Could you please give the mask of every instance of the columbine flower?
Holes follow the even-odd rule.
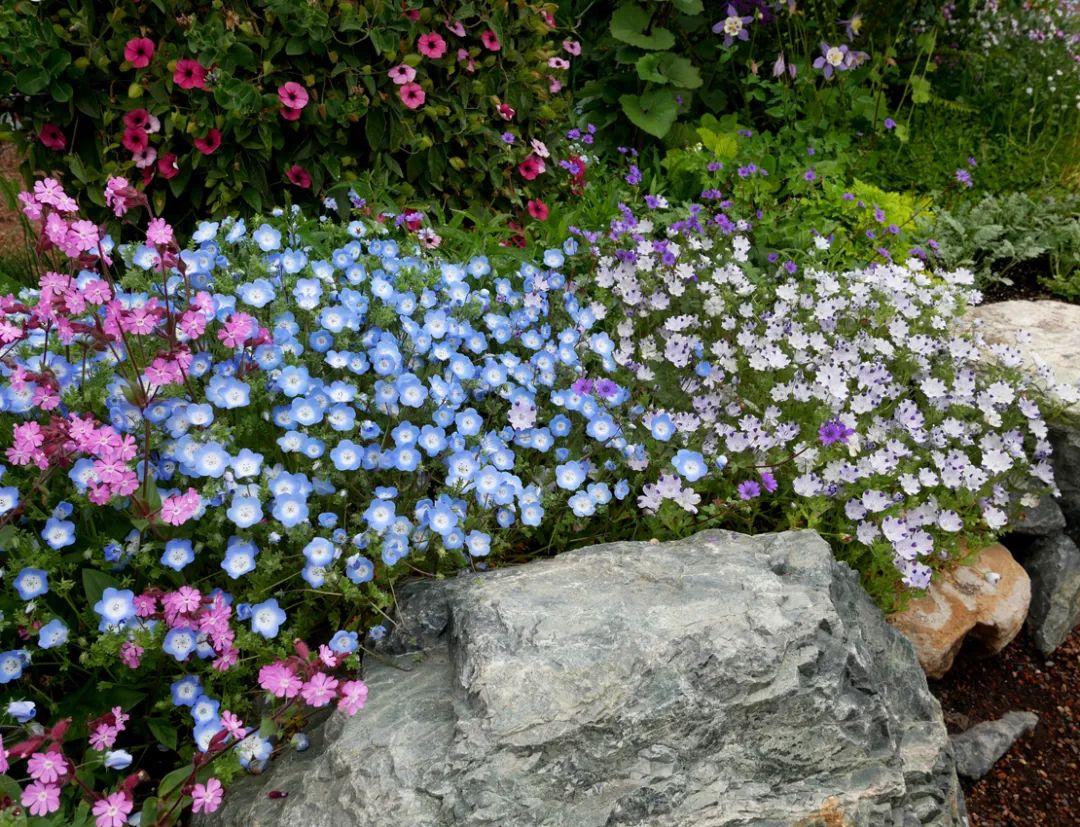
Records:
[[[723,47],[730,47],[736,39],[743,41],[749,40],[749,33],[747,27],[753,20],[753,16],[740,16],[734,6],[729,4],[727,8],[727,14],[726,18],[714,24],[711,31],[716,34],[724,34]]]
[[[847,45],[831,46],[823,42],[821,46],[822,55],[815,59],[812,64],[815,69],[820,69],[826,79],[830,79],[834,72],[845,71],[848,67],[849,50]]]

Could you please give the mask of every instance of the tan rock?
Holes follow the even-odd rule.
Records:
[[[905,610],[888,617],[889,623],[912,642],[924,671],[930,678],[939,678],[947,672],[965,639],[970,638],[988,652],[998,652],[1011,642],[1023,626],[1031,599],[1031,584],[1027,574],[1001,543],[985,547],[970,564],[935,578],[925,595],[912,601]]]

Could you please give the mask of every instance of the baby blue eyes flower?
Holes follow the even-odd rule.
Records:
[[[353,555],[346,561],[346,576],[355,584],[359,585],[373,579],[374,575],[374,565],[371,560],[366,557],[359,555]]]
[[[59,619],[54,619],[41,627],[38,632],[39,640],[39,646],[43,649],[48,649],[60,646],[67,642],[69,635],[68,627]]]
[[[698,452],[685,449],[680,449],[672,460],[673,465],[678,473],[689,482],[695,482],[705,476],[708,472],[708,465],[705,461],[703,455]]]
[[[18,489],[12,486],[0,488],[0,515],[6,514],[13,509],[19,504],[19,498]]]
[[[658,414],[653,417],[649,427],[652,435],[654,439],[665,442],[669,441],[673,436],[675,431],[674,424],[669,415],[665,414]]]
[[[259,499],[255,497],[238,495],[233,497],[231,505],[227,512],[228,517],[238,529],[245,529],[260,522],[263,518],[263,513]]]
[[[202,693],[195,701],[191,708],[191,714],[193,721],[197,724],[206,724],[220,720],[219,716],[220,702]]]
[[[133,756],[124,749],[106,751],[103,763],[106,768],[113,770],[123,770],[130,766],[133,760]]]
[[[271,639],[277,636],[280,626],[286,621],[286,613],[280,608],[276,599],[272,598],[251,607],[251,620],[252,630],[267,639]]]
[[[255,569],[258,550],[254,543],[248,540],[244,540],[234,536],[229,539],[225,555],[220,567],[234,580],[239,578]]]
[[[177,706],[184,706],[191,707],[202,694],[201,684],[196,676],[186,676],[174,682],[170,686],[173,705]]]
[[[42,537],[50,548],[56,550],[71,545],[75,542],[75,526],[73,522],[52,517],[46,523],[41,532]]]
[[[34,568],[23,568],[13,581],[13,586],[22,600],[28,601],[48,593],[49,589],[47,573],[43,570]]]
[[[106,587],[103,592],[101,598],[94,606],[94,611],[100,616],[99,631],[106,631],[120,628],[128,621],[135,616],[134,594],[131,590]]]
[[[556,466],[556,483],[560,488],[571,491],[576,491],[586,479],[587,467],[585,463],[572,461]]]
[[[473,557],[479,557],[489,555],[491,548],[491,538],[488,534],[477,531],[471,531],[465,539],[465,544]]]
[[[195,556],[191,541],[186,539],[174,539],[167,542],[160,561],[163,565],[176,571],[180,571],[194,560]]]
[[[350,654],[356,651],[359,645],[358,633],[339,630],[331,639],[329,643],[329,648],[333,651],[340,654]]]
[[[31,701],[13,701],[8,704],[7,713],[14,718],[17,722],[25,724],[32,720],[36,717],[36,704]],[[4,653],[8,655],[13,653]]]
[[[197,647],[198,639],[195,630],[183,627],[178,627],[170,630],[166,633],[162,646],[164,652],[172,656],[178,661],[185,661]]]
[[[336,553],[334,546],[329,540],[321,537],[316,537],[309,542],[303,550],[303,554],[310,565],[324,567],[330,564],[335,559]]]
[[[252,234],[252,238],[263,252],[268,252],[276,250],[280,247],[281,237],[281,233],[269,225],[264,223]]]
[[[370,529],[380,533],[384,531],[392,524],[396,517],[394,503],[376,497],[369,505],[363,516]]]

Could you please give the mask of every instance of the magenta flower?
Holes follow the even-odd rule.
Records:
[[[401,86],[411,82],[416,78],[416,69],[406,64],[400,64],[388,70],[388,75],[396,85]]]
[[[50,123],[45,123],[38,132],[38,140],[47,148],[56,151],[63,151],[66,147],[66,138],[58,126]]]
[[[417,83],[411,82],[398,87],[399,97],[407,108],[414,110],[425,104],[426,94],[421,86]]]
[[[180,59],[176,64],[173,77],[174,83],[181,88],[187,90],[197,88],[205,90],[206,69],[196,60],[190,59]]]
[[[497,35],[493,30],[487,29],[481,35],[481,41],[485,49],[494,52],[501,50],[501,44]]]
[[[31,815],[38,816],[44,816],[58,810],[60,806],[59,798],[60,788],[54,785],[33,781],[22,791],[21,802],[23,806],[28,808]]]
[[[223,786],[217,778],[211,776],[205,784],[199,783],[195,784],[191,793],[193,801],[192,809],[194,813],[212,813],[218,809],[223,799]]]
[[[133,38],[127,42],[124,52],[124,57],[127,62],[131,63],[134,68],[139,69],[146,68],[150,63],[155,50],[155,45],[153,41],[147,38]]]
[[[115,792],[102,799],[98,800],[93,806],[92,811],[97,827],[123,827],[133,808],[133,803],[128,793],[120,792]]]
[[[47,784],[53,784],[68,773],[66,758],[57,750],[51,750],[45,753],[39,752],[33,753],[28,761],[27,770],[32,779]]]
[[[211,155],[221,146],[222,140],[222,133],[216,128],[211,128],[204,137],[195,139],[194,144],[197,150],[204,155]]]
[[[173,231],[170,225],[162,218],[154,218],[149,222],[146,235],[147,243],[153,246],[167,246],[174,240]]]
[[[361,681],[346,681],[339,687],[340,697],[337,707],[346,714],[351,716],[364,707],[368,694],[368,687]]]
[[[306,169],[299,165],[295,164],[286,170],[285,174],[287,179],[295,186],[305,189],[311,188],[312,184],[312,178]]]
[[[290,109],[299,110],[303,109],[309,101],[309,95],[306,89],[298,83],[290,81],[279,87],[277,91],[280,100],[283,106]]]
[[[305,701],[312,707],[319,708],[328,704],[336,697],[336,690],[339,682],[334,678],[322,672],[318,672],[302,686],[301,694]]]
[[[435,32],[429,32],[420,36],[417,43],[418,52],[431,59],[437,59],[442,57],[447,51],[447,45],[442,36]]]
[[[272,663],[260,668],[258,679],[259,686],[276,697],[290,699],[296,697],[300,692],[302,683],[291,668],[282,662]]]

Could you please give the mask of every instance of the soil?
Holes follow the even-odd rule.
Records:
[[[22,246],[23,242],[23,231],[18,214],[15,210],[9,208],[4,197],[0,193],[0,252],[13,245]],[[0,179],[14,181],[19,179],[18,168],[18,160],[12,144],[0,143]]]
[[[1048,658],[1037,649],[1026,630],[1000,654],[987,658],[964,650],[944,679],[930,682],[931,691],[938,697],[950,732],[959,732],[978,722],[999,718],[1009,711],[1034,711],[1041,717],[1036,730],[1018,740],[981,781],[963,783],[972,827],[1063,827],[1080,824],[1080,628]]]

